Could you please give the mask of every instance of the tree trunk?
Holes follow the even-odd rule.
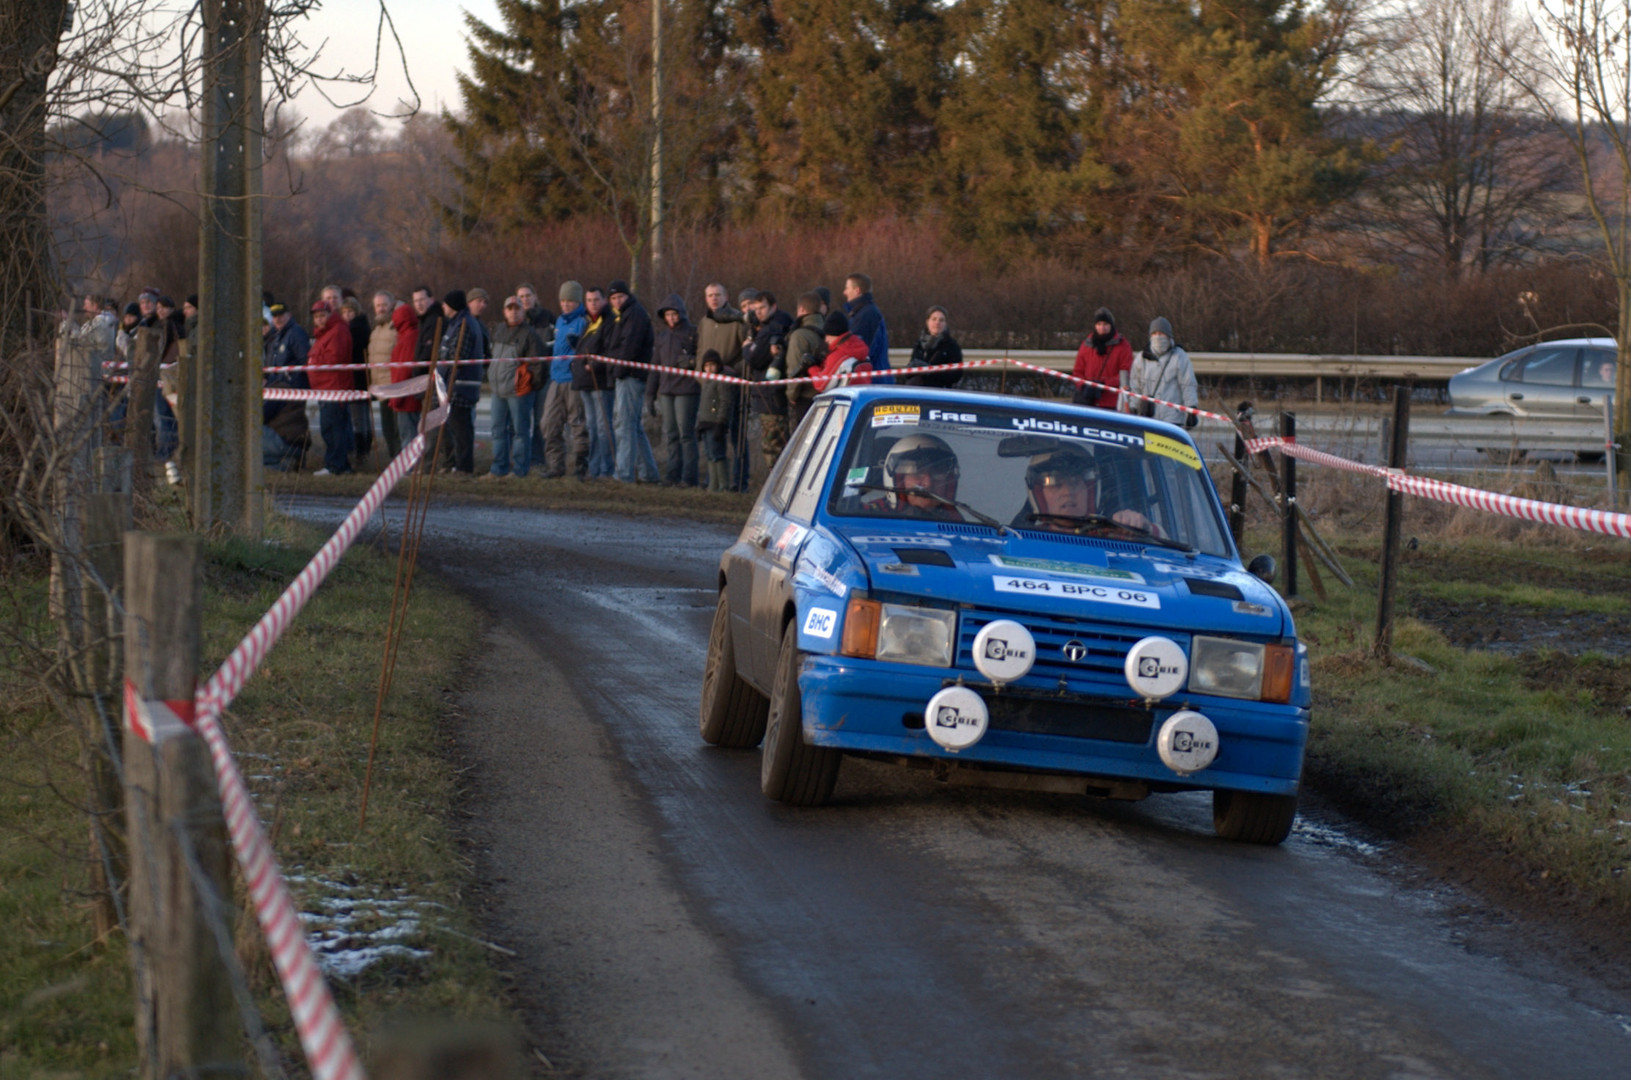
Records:
[[[46,210],[44,161],[48,79],[57,62],[57,47],[65,16],[65,0],[9,0],[0,6],[0,357],[12,357],[32,330],[54,330],[56,319],[35,317],[28,308],[51,310],[61,305],[53,282],[49,224]]]
[[[1620,489],[1625,491],[1631,472],[1631,274],[1623,271],[1616,279],[1619,310],[1616,339],[1617,353],[1613,418],[1614,442],[1620,448],[1615,451],[1615,469]]]

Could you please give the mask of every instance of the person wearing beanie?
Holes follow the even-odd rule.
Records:
[[[1121,396],[1120,390],[1126,387],[1134,358],[1132,346],[1116,329],[1113,316],[1108,308],[1101,307],[1095,312],[1093,333],[1078,347],[1072,374],[1077,378],[1089,380],[1102,386],[1077,385],[1072,403],[1115,411],[1120,409]]]
[[[824,316],[832,309],[832,295],[830,289],[825,286],[817,286],[812,290],[820,299],[820,314]]]
[[[438,369],[448,383],[451,407],[447,419],[447,442],[452,448],[452,461],[448,471],[470,475],[474,474],[474,411],[480,395],[483,367],[466,361],[486,359],[486,336],[470,312],[465,294],[459,290],[452,290],[443,299],[443,309],[447,322],[437,349]]]
[[[578,281],[563,282],[558,291],[559,316],[554,320],[551,353],[552,357],[539,406],[540,421],[537,427],[537,441],[543,444],[537,458],[543,465],[545,478],[559,478],[567,475],[566,442],[570,436],[574,475],[581,480],[587,476],[590,445],[582,392],[574,386],[572,357],[576,355],[589,322],[584,307],[584,288]]]
[[[1198,421],[1197,415],[1177,407],[1181,405],[1193,408],[1198,405],[1198,388],[1192,364],[1186,350],[1176,343],[1170,322],[1164,317],[1158,317],[1150,323],[1148,345],[1135,360],[1128,374],[1127,390],[1160,400],[1156,402],[1136,398],[1129,400],[1124,410],[1170,423],[1193,428]]]
[[[872,370],[867,343],[850,331],[850,321],[843,311],[834,310],[826,316],[823,326],[827,355],[820,365],[810,371],[815,389],[819,393],[832,386],[863,385],[871,382],[870,374]]]

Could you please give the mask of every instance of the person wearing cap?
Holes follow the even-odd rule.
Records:
[[[1127,387],[1133,393],[1160,400],[1156,402],[1133,398],[1126,411],[1193,428],[1198,420],[1196,414],[1177,407],[1181,405],[1193,408],[1198,405],[1197,382],[1191,361],[1186,351],[1174,341],[1172,325],[1165,317],[1157,317],[1150,325],[1148,346],[1135,360],[1129,372]]]
[[[603,355],[631,363],[615,365],[613,375],[615,382],[614,400],[615,478],[625,483],[658,481],[658,471],[654,453],[641,420],[648,372],[632,363],[649,364],[653,356],[655,337],[649,317],[640,302],[630,292],[626,281],[614,280],[607,289],[607,296],[615,319],[606,340]]]
[[[795,325],[788,337],[785,367],[787,377],[797,379],[807,378],[825,359],[827,350],[823,327],[825,319],[820,295],[813,290],[800,296],[797,303]],[[789,384],[785,389],[790,429],[796,430],[813,403],[816,392],[811,382]]]
[[[476,287],[465,290],[468,311],[476,329],[480,331],[485,345],[482,356],[490,356],[490,335],[485,322],[485,313],[490,303],[489,295],[484,288]]]
[[[493,447],[493,463],[484,478],[525,477],[530,469],[535,391],[543,379],[543,361],[522,362],[527,359],[547,355],[547,347],[527,318],[519,297],[512,296],[505,300],[502,308],[504,324],[493,331],[491,341],[493,362],[488,366],[488,377],[491,387],[491,435]]]
[[[1134,357],[1130,343],[1116,330],[1113,315],[1107,307],[1101,307],[1095,312],[1093,333],[1078,347],[1072,374],[1077,378],[1088,380],[1103,386],[1078,385],[1073,398],[1074,404],[1117,411],[1121,400],[1120,389],[1127,386]]]
[[[312,389],[322,391],[346,391],[355,389],[354,374],[344,366],[352,362],[351,338],[346,320],[325,301],[320,299],[311,308],[314,336],[306,364],[308,380]],[[319,405],[320,432],[324,445],[323,466],[315,476],[340,475],[351,472],[350,456],[353,448],[350,401],[321,401]]]
[[[1138,510],[1123,508],[1106,513],[1115,501],[1113,477],[1103,476],[1096,457],[1085,448],[1076,444],[1064,443],[1032,455],[1024,477],[1029,499],[1015,523],[1019,527],[1061,532],[1081,532],[1084,528],[1107,527],[1101,521],[1095,526],[1094,517],[1103,516],[1134,529],[1165,537],[1165,533]]]
[[[718,281],[705,286],[705,309],[696,329],[698,356],[712,350],[720,356],[721,374],[728,376],[740,376],[743,348],[752,335],[743,313],[730,305],[727,287]],[[725,425],[727,442],[734,443],[737,438],[739,394],[733,384],[722,382],[718,385],[730,388],[729,404]]]
[[[451,289],[443,298],[442,309],[447,320],[437,352],[438,369],[448,381],[450,404],[446,442],[452,445],[452,463],[446,470],[472,476],[474,472],[474,411],[479,399],[483,371],[482,366],[467,361],[486,359],[486,337],[470,313],[465,292]]]
[[[871,365],[867,345],[861,338],[851,332],[848,317],[841,311],[831,311],[822,324],[827,353],[820,366],[811,371],[814,386],[818,394],[830,386],[863,385],[870,382]]]
[[[587,477],[590,454],[590,444],[582,395],[574,384],[572,357],[577,355],[588,321],[583,302],[585,293],[582,284],[574,280],[562,283],[558,291],[559,316],[553,320],[551,356],[546,382],[541,392],[540,416],[534,448],[545,468],[545,478],[563,478],[567,471],[567,432],[570,436],[574,475],[581,480]]]

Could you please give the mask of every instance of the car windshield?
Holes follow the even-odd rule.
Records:
[[[1232,553],[1210,491],[1210,481],[1194,448],[1181,439],[1120,424],[1113,413],[1078,417],[1008,406],[956,405],[894,398],[875,402],[859,415],[844,451],[828,509],[834,516],[902,518],[997,525],[1036,534],[1069,534],[1145,543],[1227,557]]]

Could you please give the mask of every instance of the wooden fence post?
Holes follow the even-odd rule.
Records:
[[[1297,541],[1299,533],[1296,500],[1296,459],[1289,454],[1282,453],[1282,489],[1281,496],[1282,552],[1284,579],[1282,594],[1288,601],[1298,597],[1298,552]],[[1282,411],[1279,418],[1280,435],[1288,441],[1295,441],[1295,414]]]
[[[1383,541],[1380,569],[1377,624],[1373,654],[1385,661],[1390,661],[1397,563],[1400,541],[1403,495],[1389,488],[1386,496]],[[1404,469],[1407,459],[1409,428],[1411,386],[1395,386],[1388,455],[1388,468]]]
[[[162,536],[131,531],[125,538],[125,661],[127,710],[124,735],[127,823],[131,860],[129,922],[136,981],[136,1029],[143,1077],[245,1074],[244,1033],[236,1010],[227,961],[219,952],[213,920],[226,919],[230,941],[232,909],[201,898],[198,877],[209,887],[210,899],[229,897],[230,850],[207,747],[190,725],[197,674],[202,593],[200,540],[193,536]]]

